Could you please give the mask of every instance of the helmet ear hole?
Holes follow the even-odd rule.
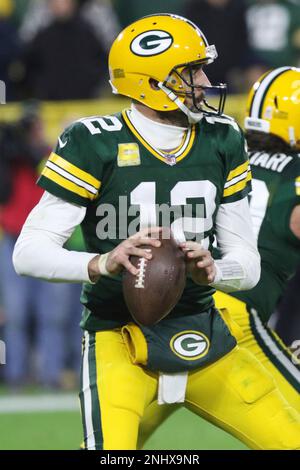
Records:
[[[149,83],[152,89],[157,91],[161,89],[158,86],[158,81],[152,78],[150,78],[149,81]]]

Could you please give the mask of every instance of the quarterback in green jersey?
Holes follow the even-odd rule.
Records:
[[[84,334],[80,396],[85,449],[136,449],[141,419],[151,404],[182,403],[242,439],[249,447],[261,449],[300,449],[300,416],[283,398],[270,376],[254,355],[237,345],[236,336],[240,330],[228,316],[215,308],[213,294],[216,288],[229,292],[254,287],[260,277],[260,260],[252,230],[247,196],[250,189],[251,174],[243,134],[233,119],[223,115],[225,85],[212,86],[202,68],[217,57],[215,46],[210,46],[200,29],[188,20],[174,15],[160,14],[142,18],[123,30],[112,45],[109,57],[109,69],[113,92],[133,98],[132,108],[119,114],[84,118],[71,125],[61,136],[42,173],[39,183],[46,192],[28,218],[16,245],[13,260],[17,272],[54,281],[84,281],[81,300],[84,308],[81,324]],[[174,209],[169,224],[175,239],[191,263],[182,297],[168,316],[152,327],[144,327],[133,321],[124,302],[120,272],[126,268],[135,276],[139,272],[130,262],[131,254],[150,259],[152,254],[141,245],[159,246],[160,242],[154,236],[163,228],[166,208]],[[83,253],[72,253],[63,245],[80,223],[87,251]],[[220,247],[222,258],[215,261],[211,255],[214,238]],[[220,94],[218,109],[209,105],[209,91]]]

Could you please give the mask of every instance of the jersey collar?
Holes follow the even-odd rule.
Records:
[[[195,125],[191,126],[186,132],[182,141],[180,145],[170,153],[162,151],[150,145],[141,135],[136,128],[132,122],[130,118],[130,110],[126,110],[122,111],[122,116],[126,124],[129,129],[141,143],[150,153],[163,162],[169,165],[177,163],[187,156],[189,152],[193,145],[195,138]]]

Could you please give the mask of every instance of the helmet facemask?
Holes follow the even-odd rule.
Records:
[[[207,59],[202,59],[178,65],[172,69],[166,79],[158,84],[158,87],[164,91],[168,95],[171,100],[175,102],[178,106],[188,117],[190,123],[194,123],[200,121],[204,115],[220,115],[223,113],[226,99],[226,84],[212,85],[200,85],[194,83],[194,73],[208,63]],[[208,102],[208,95],[215,96],[217,93],[219,96],[219,102],[217,107],[215,107]],[[182,98],[185,98],[190,97],[193,105],[193,109],[187,107]],[[202,92],[199,99],[198,89]]]

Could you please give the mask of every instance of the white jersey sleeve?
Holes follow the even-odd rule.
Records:
[[[220,205],[216,219],[216,232],[217,244],[222,256],[220,260],[215,261],[217,273],[214,283],[212,284],[215,288],[225,292],[230,292],[238,290],[247,290],[252,288],[258,283],[260,276],[260,258],[255,237],[253,232],[248,200],[246,197],[238,201]]]
[[[30,213],[25,223],[15,246],[13,256],[13,262],[16,272],[21,275],[25,275],[43,279],[50,281],[63,282],[91,282],[88,273],[88,262],[98,254],[70,251],[62,247],[71,236],[77,226],[83,221],[86,212],[86,208],[65,201],[50,194],[51,193],[45,192],[40,201]]]

